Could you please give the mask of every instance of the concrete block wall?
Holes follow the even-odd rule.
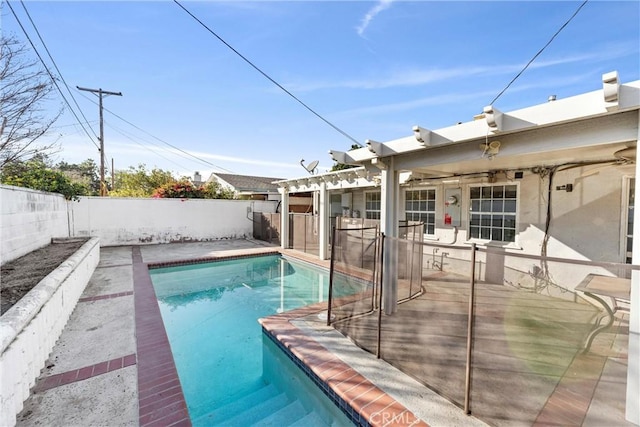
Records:
[[[75,237],[84,236],[99,236],[102,246],[150,244],[193,241],[202,241],[237,238],[251,238],[253,233],[253,212],[275,212],[278,202],[274,201],[187,199],[112,198],[82,197],[79,202],[69,202],[70,213],[71,235]]]
[[[49,244],[54,237],[69,237],[69,227],[67,211],[67,203],[62,195],[11,186],[0,185],[0,213],[1,217],[0,232],[1,247],[0,252],[0,263],[3,264]]]
[[[46,277],[24,297],[1,317],[0,328],[1,347],[0,362],[1,403],[0,410],[0,426],[13,426],[16,421],[16,415],[23,409],[23,403],[29,396],[30,391],[77,303],[99,261],[100,253],[99,239],[93,238],[86,243],[72,256]]]

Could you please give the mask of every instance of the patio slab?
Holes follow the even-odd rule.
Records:
[[[626,366],[607,374],[603,367],[612,361],[611,356],[624,358],[629,333],[617,326],[597,337],[589,354],[581,354],[584,341],[597,312],[596,308],[573,298],[562,299],[526,292],[488,283],[476,284],[471,380],[470,409],[475,416],[495,426],[529,425],[544,424],[551,420],[569,425],[587,424],[595,417],[594,425],[604,416],[588,409],[590,404],[613,410],[603,417],[612,420],[606,425],[614,425],[624,418],[624,408],[613,408],[616,404],[623,407],[626,378]],[[468,311],[468,283],[450,278],[446,280],[437,279],[425,282],[425,292],[420,297],[399,305],[396,315],[382,317],[382,357],[392,365],[407,373],[462,407],[464,396]],[[336,327],[369,351],[375,352],[377,337],[377,315],[366,315],[336,322]],[[563,397],[563,390],[576,388],[576,395],[567,400]],[[594,393],[602,399],[599,403],[591,400]],[[567,411],[566,406],[580,403],[574,409]],[[625,318],[619,318],[616,324],[625,323]],[[607,392],[609,388],[617,390],[619,394]],[[558,398],[563,399],[563,405],[557,406]]]
[[[49,362],[50,368],[44,369],[18,418],[18,425],[139,425],[139,366],[137,355],[134,309],[134,252],[138,254],[138,262],[151,263],[254,253],[273,246],[265,243],[248,240],[231,240],[216,242],[206,242],[130,247],[109,247],[101,249],[101,261],[51,355]],[[414,379],[399,373],[394,367],[359,348],[332,328],[326,328],[316,319],[294,320],[295,325],[312,339],[329,350],[363,376],[418,416],[434,425],[484,425],[478,419],[464,415],[461,409]],[[601,344],[607,333],[593,343],[596,350],[607,349],[611,357],[606,361],[602,384],[597,387],[584,425],[594,426],[603,420],[602,413],[620,409],[611,407],[611,402],[621,402],[624,391],[617,379],[626,368],[626,346],[623,335],[611,334],[613,344]],[[398,348],[418,354],[427,346],[436,347],[438,327],[442,330],[444,323],[434,328],[415,312],[410,317],[431,329],[426,337],[416,333],[413,341],[399,335]],[[454,288],[441,294],[444,319],[456,329],[464,327],[455,317],[446,318],[447,310],[462,303]],[[463,369],[462,360],[449,354],[433,366],[458,364]],[[491,314],[479,335],[490,338],[490,330],[483,331],[491,322],[494,307],[490,303],[486,308]],[[607,417],[607,425],[626,425],[623,419]],[[509,383],[515,368],[501,374],[504,382]],[[406,364],[422,365],[423,361],[405,357]],[[174,404],[174,396],[167,396],[165,401]],[[486,357],[493,358],[493,353],[487,350]],[[314,262],[314,257],[307,257],[307,261]]]
[[[131,354],[136,353],[135,337],[132,329],[134,320],[133,294],[93,301],[79,302],[49,358],[47,365],[52,367],[43,369],[42,374],[46,376],[66,372],[81,367],[87,366]]]
[[[84,298],[107,295],[116,293],[133,291],[133,283],[131,265],[130,260],[129,263],[124,265],[98,265],[82,296]],[[109,248],[103,248],[102,252]],[[131,254],[129,250],[129,258]]]
[[[23,411],[18,415],[17,426],[23,426],[41,425],[48,426],[137,426],[137,413],[136,366],[125,368],[87,379],[32,394],[26,402]]]

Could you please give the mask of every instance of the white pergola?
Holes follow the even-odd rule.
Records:
[[[328,215],[327,191],[334,189],[381,186],[381,231],[392,238],[398,236],[400,172],[410,171],[414,177],[433,182],[485,172],[489,167],[494,170],[532,167],[541,164],[561,164],[579,159],[586,162],[610,158],[614,160],[624,153],[625,158],[636,158],[637,143],[640,138],[640,81],[620,84],[617,72],[603,74],[601,90],[509,112],[501,112],[494,106],[487,106],[471,121],[436,130],[429,130],[416,125],[409,136],[386,142],[367,140],[365,147],[347,152],[329,151],[334,161],[359,167],[335,172],[278,182],[282,196],[282,212],[288,212],[288,193],[304,191],[315,191],[319,193],[318,213],[320,217],[320,258],[327,259]],[[640,337],[640,271],[633,271],[632,277],[626,414],[628,420],[640,425]],[[391,274],[398,261],[391,256],[385,256],[385,284],[384,307],[388,314],[396,311],[397,284]],[[640,265],[640,237],[633,241],[633,264]],[[633,236],[640,236],[640,215],[635,208]],[[283,218],[282,229],[283,246],[288,240],[288,225]],[[635,199],[640,201],[640,185],[636,185]],[[635,176],[640,177],[640,165],[635,161]]]

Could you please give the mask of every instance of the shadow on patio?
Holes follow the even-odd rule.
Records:
[[[388,362],[463,408],[465,401],[468,313],[470,299],[474,301],[471,348],[469,409],[472,415],[492,425],[545,425],[570,426],[633,425],[625,421],[625,395],[627,375],[628,335],[628,314],[616,313],[613,325],[596,335],[588,351],[584,350],[591,330],[601,322],[605,310],[588,302],[576,292],[537,280],[532,285],[520,276],[515,281],[513,271],[507,272],[510,260],[500,262],[502,285],[490,281],[486,263],[478,262],[479,269],[473,270],[485,280],[475,284],[475,296],[471,299],[469,277],[437,270],[423,269],[422,294],[399,305],[395,314],[381,316],[381,357]],[[363,316],[361,308],[355,308],[352,317],[339,317],[332,325],[366,351],[376,354],[378,314],[377,310]],[[340,313],[349,312],[349,307],[340,306]],[[558,272],[558,265],[545,265]],[[405,281],[399,280],[400,294]]]

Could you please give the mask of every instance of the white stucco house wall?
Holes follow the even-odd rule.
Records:
[[[599,90],[508,112],[501,112],[498,106],[478,106],[484,112],[467,122],[436,130],[416,126],[401,138],[383,142],[368,140],[365,147],[347,152],[329,151],[335,161],[357,167],[336,172],[279,181],[285,212],[289,194],[317,191],[320,232],[320,258],[328,258],[328,240],[333,216],[346,215],[379,220],[381,229],[387,236],[398,236],[398,223],[403,220],[425,221],[425,240],[451,245],[451,258],[455,259],[455,248],[474,244],[500,248],[506,253],[518,253],[588,261],[640,264],[640,240],[632,237],[640,234],[640,218],[633,204],[640,192],[636,183],[639,167],[636,158],[640,116],[640,81],[621,83],[616,71],[603,75]],[[640,321],[640,271],[632,273],[628,384],[627,389],[627,419],[639,424]],[[568,288],[575,287],[584,276],[578,267],[556,271]],[[287,242],[287,227],[282,222],[283,242]],[[396,304],[392,294],[386,304]],[[385,263],[385,272],[393,267]],[[492,274],[487,262],[487,275]]]

